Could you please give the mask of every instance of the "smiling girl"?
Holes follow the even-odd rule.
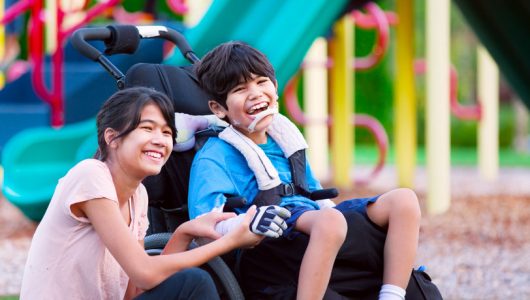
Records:
[[[173,103],[164,95],[149,88],[130,88],[116,93],[105,102],[97,116],[98,150],[94,159],[83,160],[75,166],[60,180],[44,217],[34,235],[24,273],[20,299],[139,299],[218,299],[213,281],[205,271],[195,268],[214,257],[239,247],[254,246],[263,238],[249,231],[250,215],[234,233],[221,237],[214,229],[215,224],[235,215],[226,213],[211,213],[183,224],[176,230],[161,256],[148,256],[143,250],[143,241],[148,226],[147,211],[148,203],[146,189],[141,183],[145,177],[158,174],[171,153],[175,135]],[[187,247],[194,237],[204,237],[216,240],[202,247],[187,251]]]

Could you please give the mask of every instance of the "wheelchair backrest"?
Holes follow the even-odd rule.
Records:
[[[143,183],[148,191],[150,211],[150,233],[173,231],[176,227],[189,218],[187,209],[188,187],[191,166],[195,153],[195,149],[183,152],[173,152],[159,174],[146,178]],[[143,86],[152,88],[164,93],[173,101],[176,112],[199,115],[211,113],[206,102],[212,98],[200,88],[194,73],[193,66],[182,67],[166,65],[139,63],[131,67],[126,73],[124,81],[126,87]]]
[[[164,93],[173,101],[176,112],[181,112],[194,115],[200,115],[211,114],[207,102],[211,97],[200,88],[196,77],[192,65],[183,67],[157,64],[138,63],[132,66],[126,73],[124,82],[126,87],[142,86],[149,87]]]

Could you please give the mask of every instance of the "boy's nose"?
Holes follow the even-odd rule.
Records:
[[[253,100],[260,97],[262,93],[261,92],[258,86],[254,85],[252,85],[252,86],[248,88],[249,94],[249,99]]]

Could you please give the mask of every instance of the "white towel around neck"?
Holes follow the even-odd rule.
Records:
[[[281,183],[276,169],[271,162],[262,149],[251,140],[232,126],[229,126],[219,134],[219,138],[230,144],[240,151],[247,161],[248,165],[255,175],[257,180],[259,190],[266,190],[275,187]],[[267,128],[267,132],[278,144],[287,158],[299,150],[307,149],[308,146],[303,136],[296,126],[286,117],[280,114],[275,114],[271,125]]]

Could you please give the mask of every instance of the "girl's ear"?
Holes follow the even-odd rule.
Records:
[[[223,119],[226,117],[227,112],[225,108],[215,100],[209,100],[208,103],[210,109],[218,118]]]
[[[113,129],[111,128],[106,128],[104,134],[105,141],[108,146],[112,148],[115,144],[116,145],[115,141],[115,137],[116,137],[118,133]]]

